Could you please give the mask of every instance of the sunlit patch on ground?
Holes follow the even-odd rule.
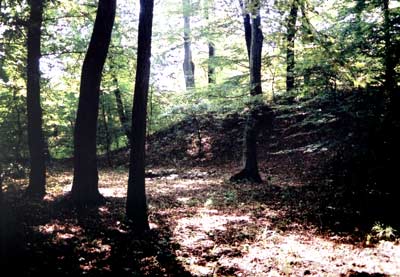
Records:
[[[392,242],[384,242],[373,248],[367,248],[357,245],[339,243],[336,237],[323,236],[315,227],[300,225],[291,215],[287,207],[255,201],[252,196],[261,194],[265,185],[245,184],[238,185],[226,184],[223,180],[211,177],[189,180],[177,177],[173,182],[165,181],[151,183],[149,191],[152,197],[157,197],[157,192],[171,197],[162,199],[181,203],[178,210],[173,203],[165,203],[161,206],[153,206],[151,211],[162,215],[173,227],[173,240],[180,244],[180,248],[176,252],[178,257],[189,271],[196,276],[309,276],[339,276],[352,270],[372,273],[379,272],[395,276],[400,273],[400,246]],[[281,197],[294,197],[283,189]],[[238,187],[246,194],[240,193]]]
[[[233,184],[226,181],[228,175],[223,172],[216,176],[210,169],[195,169],[190,171],[170,169],[157,169],[147,180],[150,225],[152,232],[159,232],[165,236],[150,242],[132,240],[130,231],[124,223],[124,208],[127,184],[127,171],[119,170],[114,171],[108,170],[100,172],[100,191],[108,201],[92,211],[81,220],[70,210],[61,211],[57,218],[33,226],[34,233],[44,236],[43,241],[39,241],[29,246],[30,251],[42,251],[44,240],[48,245],[47,251],[58,251],[57,262],[76,265],[74,273],[87,274],[95,272],[103,274],[114,272],[119,259],[126,261],[120,267],[122,274],[141,272],[168,272],[168,265],[182,264],[183,268],[193,276],[337,276],[353,271],[372,273],[382,273],[392,276],[400,276],[400,246],[394,242],[382,241],[371,247],[366,247],[361,243],[343,243],[340,234],[322,232],[318,224],[308,224],[302,215],[306,209],[313,211],[312,202],[306,202],[305,196],[315,199],[319,197],[316,192],[301,185],[294,185],[289,189],[291,180],[273,179],[266,184]],[[72,173],[55,174],[50,177],[49,193],[44,205],[50,205],[57,197],[70,190]],[[293,210],[293,202],[299,210]],[[34,209],[41,207],[33,204]]]
[[[76,234],[82,232],[82,228],[78,226],[62,223],[58,221],[56,221],[43,225],[38,226],[37,229],[40,232],[44,234],[64,233]]]

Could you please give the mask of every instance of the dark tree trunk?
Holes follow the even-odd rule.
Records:
[[[243,21],[245,35],[246,47],[249,60],[250,60],[250,56],[251,40],[251,34],[252,30],[251,25],[250,14],[248,10],[247,12],[245,5],[244,6],[243,0],[239,0],[240,7],[242,11]]]
[[[384,85],[385,91],[390,100],[391,105],[390,109],[394,111],[398,107],[399,101],[399,97],[397,92],[396,94],[395,70],[396,63],[395,62],[395,54],[393,50],[392,38],[391,31],[392,26],[391,22],[389,6],[389,0],[383,0],[384,25],[384,32],[385,54],[384,58],[385,74],[385,78]]]
[[[244,168],[238,173],[231,177],[231,181],[241,181],[246,180],[254,182],[262,182],[262,180],[258,170],[257,153],[257,138],[259,131],[259,117],[260,110],[256,99],[253,99],[247,118],[244,137],[244,145],[243,158]],[[261,19],[259,13],[259,8],[254,11],[254,14],[251,20],[251,36],[250,59],[250,95],[254,97],[258,95],[262,94],[261,77],[261,58],[263,37],[261,27]]]
[[[262,94],[261,78],[262,52],[263,36],[261,26],[261,19],[258,10],[256,16],[252,18],[251,27],[251,33],[250,66],[250,85],[251,87],[250,92],[251,96],[254,96]]]
[[[43,18],[43,4],[42,0],[29,0],[30,10],[30,15],[28,28],[27,43],[27,105],[28,127],[28,142],[30,157],[30,169],[28,193],[34,195],[41,197],[45,195],[45,184],[46,180],[45,173],[46,170],[45,165],[44,144],[44,140],[42,128],[42,111],[40,101],[40,68],[41,46],[41,29]]]
[[[74,177],[72,189],[72,198],[78,203],[84,205],[97,203],[103,199],[98,190],[98,175],[97,166],[96,143],[97,121],[98,115],[100,86],[103,67],[106,59],[111,38],[111,34],[115,16],[116,0],[99,0],[96,18],[92,35],[82,68],[79,103],[74,133]]]
[[[15,143],[14,154],[15,160],[19,163],[23,162],[23,155],[22,151],[23,139],[24,129],[22,125],[20,105],[20,103],[19,99],[17,95],[17,89],[13,89],[13,100],[14,110],[16,114],[16,139]]]
[[[292,93],[294,89],[294,85],[295,81],[294,74],[295,60],[294,49],[296,29],[296,25],[298,10],[298,4],[297,0],[293,0],[288,18],[287,19],[287,54],[286,59],[287,63],[286,78],[286,84],[287,92]]]
[[[145,184],[145,150],[146,128],[147,103],[148,97],[150,70],[151,44],[153,13],[154,0],[140,0],[141,9],[139,18],[138,39],[137,65],[134,96],[132,116],[132,134],[135,134],[135,138],[131,140],[130,166],[129,171],[128,189],[126,207],[126,212],[127,218],[131,220],[140,235],[149,229],[147,213],[147,208]]]
[[[106,152],[106,156],[109,168],[113,166],[112,162],[111,145],[111,136],[108,125],[108,121],[106,108],[104,96],[104,93],[102,93],[101,106],[104,135],[105,135]]]
[[[196,87],[195,86],[194,69],[194,64],[192,60],[191,41],[191,32],[190,21],[191,5],[190,0],[183,0],[183,7],[184,29],[184,59],[183,66],[186,88],[187,89]]]
[[[2,59],[0,59],[0,80],[3,80],[4,82],[8,82],[8,78],[7,74],[4,70],[3,68],[4,64],[4,60]],[[3,21],[2,5],[2,1],[0,0],[0,25],[4,24]],[[0,43],[0,51],[3,52],[3,43]]]
[[[215,48],[213,43],[209,41],[208,46],[209,51],[208,60],[208,83],[210,84],[214,84],[216,83],[215,70],[214,62],[215,54]]]
[[[120,122],[127,138],[128,144],[130,143],[131,137],[131,132],[128,119],[126,115],[125,109],[123,103],[121,95],[121,92],[118,85],[118,81],[115,77],[114,79],[114,84],[116,85],[116,89],[114,91],[115,99],[116,97],[117,109],[118,113]]]
[[[153,97],[154,91],[153,87],[150,88],[149,97],[149,113],[147,117],[147,133],[146,137],[149,137],[152,129],[152,125],[153,111]]]
[[[209,16],[209,12],[210,8],[208,0],[206,0],[204,9],[205,9],[204,13],[206,21],[207,21],[207,30],[208,50],[208,83],[211,84],[215,84],[216,82],[215,69],[214,61],[215,55],[215,46],[210,37],[210,29]],[[213,12],[213,7],[211,7],[211,8]]]

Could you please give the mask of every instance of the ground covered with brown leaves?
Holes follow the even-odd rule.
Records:
[[[261,131],[259,150],[260,169],[264,182],[260,184],[230,182],[229,177],[239,170],[240,142],[244,121],[236,114],[219,123],[208,117],[201,121],[201,130],[193,130],[189,121],[172,130],[157,134],[150,138],[147,186],[151,232],[139,237],[124,219],[127,179],[126,159],[122,151],[114,153],[116,167],[101,169],[100,174],[100,191],[108,200],[102,206],[78,210],[65,197],[72,182],[71,168],[57,166],[48,173],[48,193],[43,202],[25,199],[21,191],[27,181],[10,179],[6,183],[5,204],[1,212],[1,264],[10,270],[5,276],[35,276],[39,275],[60,276],[319,276],[400,276],[400,251],[399,238],[393,222],[398,222],[398,216],[384,217],[392,211],[375,199],[382,196],[367,190],[361,193],[358,187],[348,189],[344,184],[346,176],[332,175],[330,170],[335,164],[341,139],[354,137],[350,129],[337,127],[344,125],[346,119],[323,105],[314,104],[276,105],[274,126]]]
[[[212,169],[202,168],[180,171],[162,168],[153,170],[153,174],[162,173],[160,177],[148,178],[149,212],[151,231],[144,237],[138,237],[124,222],[124,210],[127,175],[126,171],[101,171],[101,193],[108,199],[102,206],[82,211],[77,210],[63,201],[62,194],[69,190],[72,172],[52,173],[49,192],[44,202],[27,203],[21,198],[13,200],[18,223],[21,248],[15,270],[28,277],[43,274],[74,276],[79,275],[102,276],[106,275],[121,276],[357,276],[356,272],[366,274],[361,276],[400,276],[400,247],[398,242],[382,240],[369,241],[368,235],[356,230],[350,233],[331,231],[325,223],[319,207],[321,200],[314,188],[275,182],[260,184],[234,184],[227,181],[230,173],[222,169],[217,173]]]

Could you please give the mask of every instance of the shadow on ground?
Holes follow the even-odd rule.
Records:
[[[33,202],[20,198],[13,209],[15,212],[13,216],[2,217],[3,222],[7,221],[6,225],[2,224],[2,234],[1,257],[2,265],[8,268],[4,271],[11,275],[26,276],[44,275],[57,276],[192,276],[181,266],[174,253],[175,245],[171,243],[169,227],[163,221],[158,221],[159,228],[151,230],[143,236],[136,235],[134,230],[124,223],[123,210],[125,202],[123,198],[107,198],[107,203],[103,206],[93,208],[83,211],[77,210],[67,201],[62,198],[57,198],[51,201]]]

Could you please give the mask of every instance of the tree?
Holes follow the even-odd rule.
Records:
[[[262,182],[262,180],[258,170],[257,153],[257,138],[259,130],[259,121],[260,111],[258,105],[257,96],[262,95],[261,74],[261,64],[262,50],[263,36],[261,28],[260,5],[260,1],[250,2],[251,6],[251,19],[250,23],[251,27],[250,54],[250,94],[253,99],[251,100],[250,109],[247,117],[244,137],[243,156],[244,168],[238,173],[231,177],[231,181],[238,181],[247,180],[255,182]]]
[[[246,48],[249,60],[250,62],[250,58],[251,40],[251,34],[252,30],[251,27],[250,14],[246,9],[245,4],[244,6],[243,0],[239,0],[239,4],[242,11],[243,23],[244,30],[245,34]]]
[[[185,79],[186,89],[193,88],[195,87],[194,70],[194,64],[192,60],[191,41],[191,31],[190,22],[191,4],[190,0],[183,0],[183,7],[184,29],[184,58],[183,67]]]
[[[46,173],[45,165],[44,144],[44,140],[42,128],[42,111],[40,101],[40,68],[41,46],[41,29],[43,18],[43,0],[29,0],[30,14],[28,25],[27,44],[27,106],[28,128],[28,142],[30,157],[30,167],[28,193],[40,196],[45,194]]]
[[[293,92],[294,86],[294,80],[295,82],[294,73],[295,61],[294,48],[296,29],[296,25],[298,10],[298,0],[293,0],[291,6],[289,14],[287,20],[287,32],[286,36],[287,44],[286,63],[287,61],[286,80],[286,90],[289,94]]]
[[[108,113],[106,105],[105,93],[100,91],[101,95],[100,100],[101,106],[100,106],[102,121],[102,131],[104,134],[104,140],[105,148],[108,166],[111,167],[113,166],[112,162],[111,143],[112,143],[110,130],[109,126],[109,122]]]
[[[131,148],[127,198],[126,207],[126,214],[128,219],[132,220],[138,232],[142,233],[149,230],[149,226],[147,214],[147,207],[145,187],[145,151],[146,129],[147,106],[150,74],[151,40],[152,34],[153,13],[154,0],[140,0],[141,9],[139,19],[138,38],[137,65],[132,116],[132,134],[136,137],[131,136]]]
[[[215,69],[214,61],[215,57],[215,46],[211,38],[210,37],[210,28],[209,17],[210,3],[208,3],[213,1],[206,0],[205,2],[204,13],[205,19],[207,22],[207,34],[208,54],[208,73],[207,71],[208,79],[208,84],[216,84]],[[214,3],[211,3],[211,9],[213,12],[213,7]]]
[[[100,87],[102,72],[107,55],[115,16],[116,4],[116,0],[99,0],[95,22],[93,31],[83,64],[82,68],[79,101],[74,133],[74,176],[72,190],[72,198],[80,204],[86,204],[95,203],[101,201],[102,197],[98,189],[98,177],[96,147],[97,120],[98,116]]]
[[[384,27],[383,25],[384,33],[384,43],[385,47],[384,60],[384,65],[385,69],[384,76],[385,79],[384,84],[385,91],[390,99],[391,110],[393,111],[398,110],[399,100],[398,92],[396,92],[396,83],[395,79],[396,71],[395,69],[396,65],[396,57],[394,49],[394,43],[392,35],[393,31],[390,9],[389,8],[389,0],[382,0],[382,7],[384,15]]]
[[[114,93],[117,106],[117,110],[119,118],[121,124],[128,141],[128,143],[130,142],[131,134],[131,129],[130,131],[129,123],[123,103],[117,77],[115,76],[114,75],[113,81],[116,87],[114,90]]]

